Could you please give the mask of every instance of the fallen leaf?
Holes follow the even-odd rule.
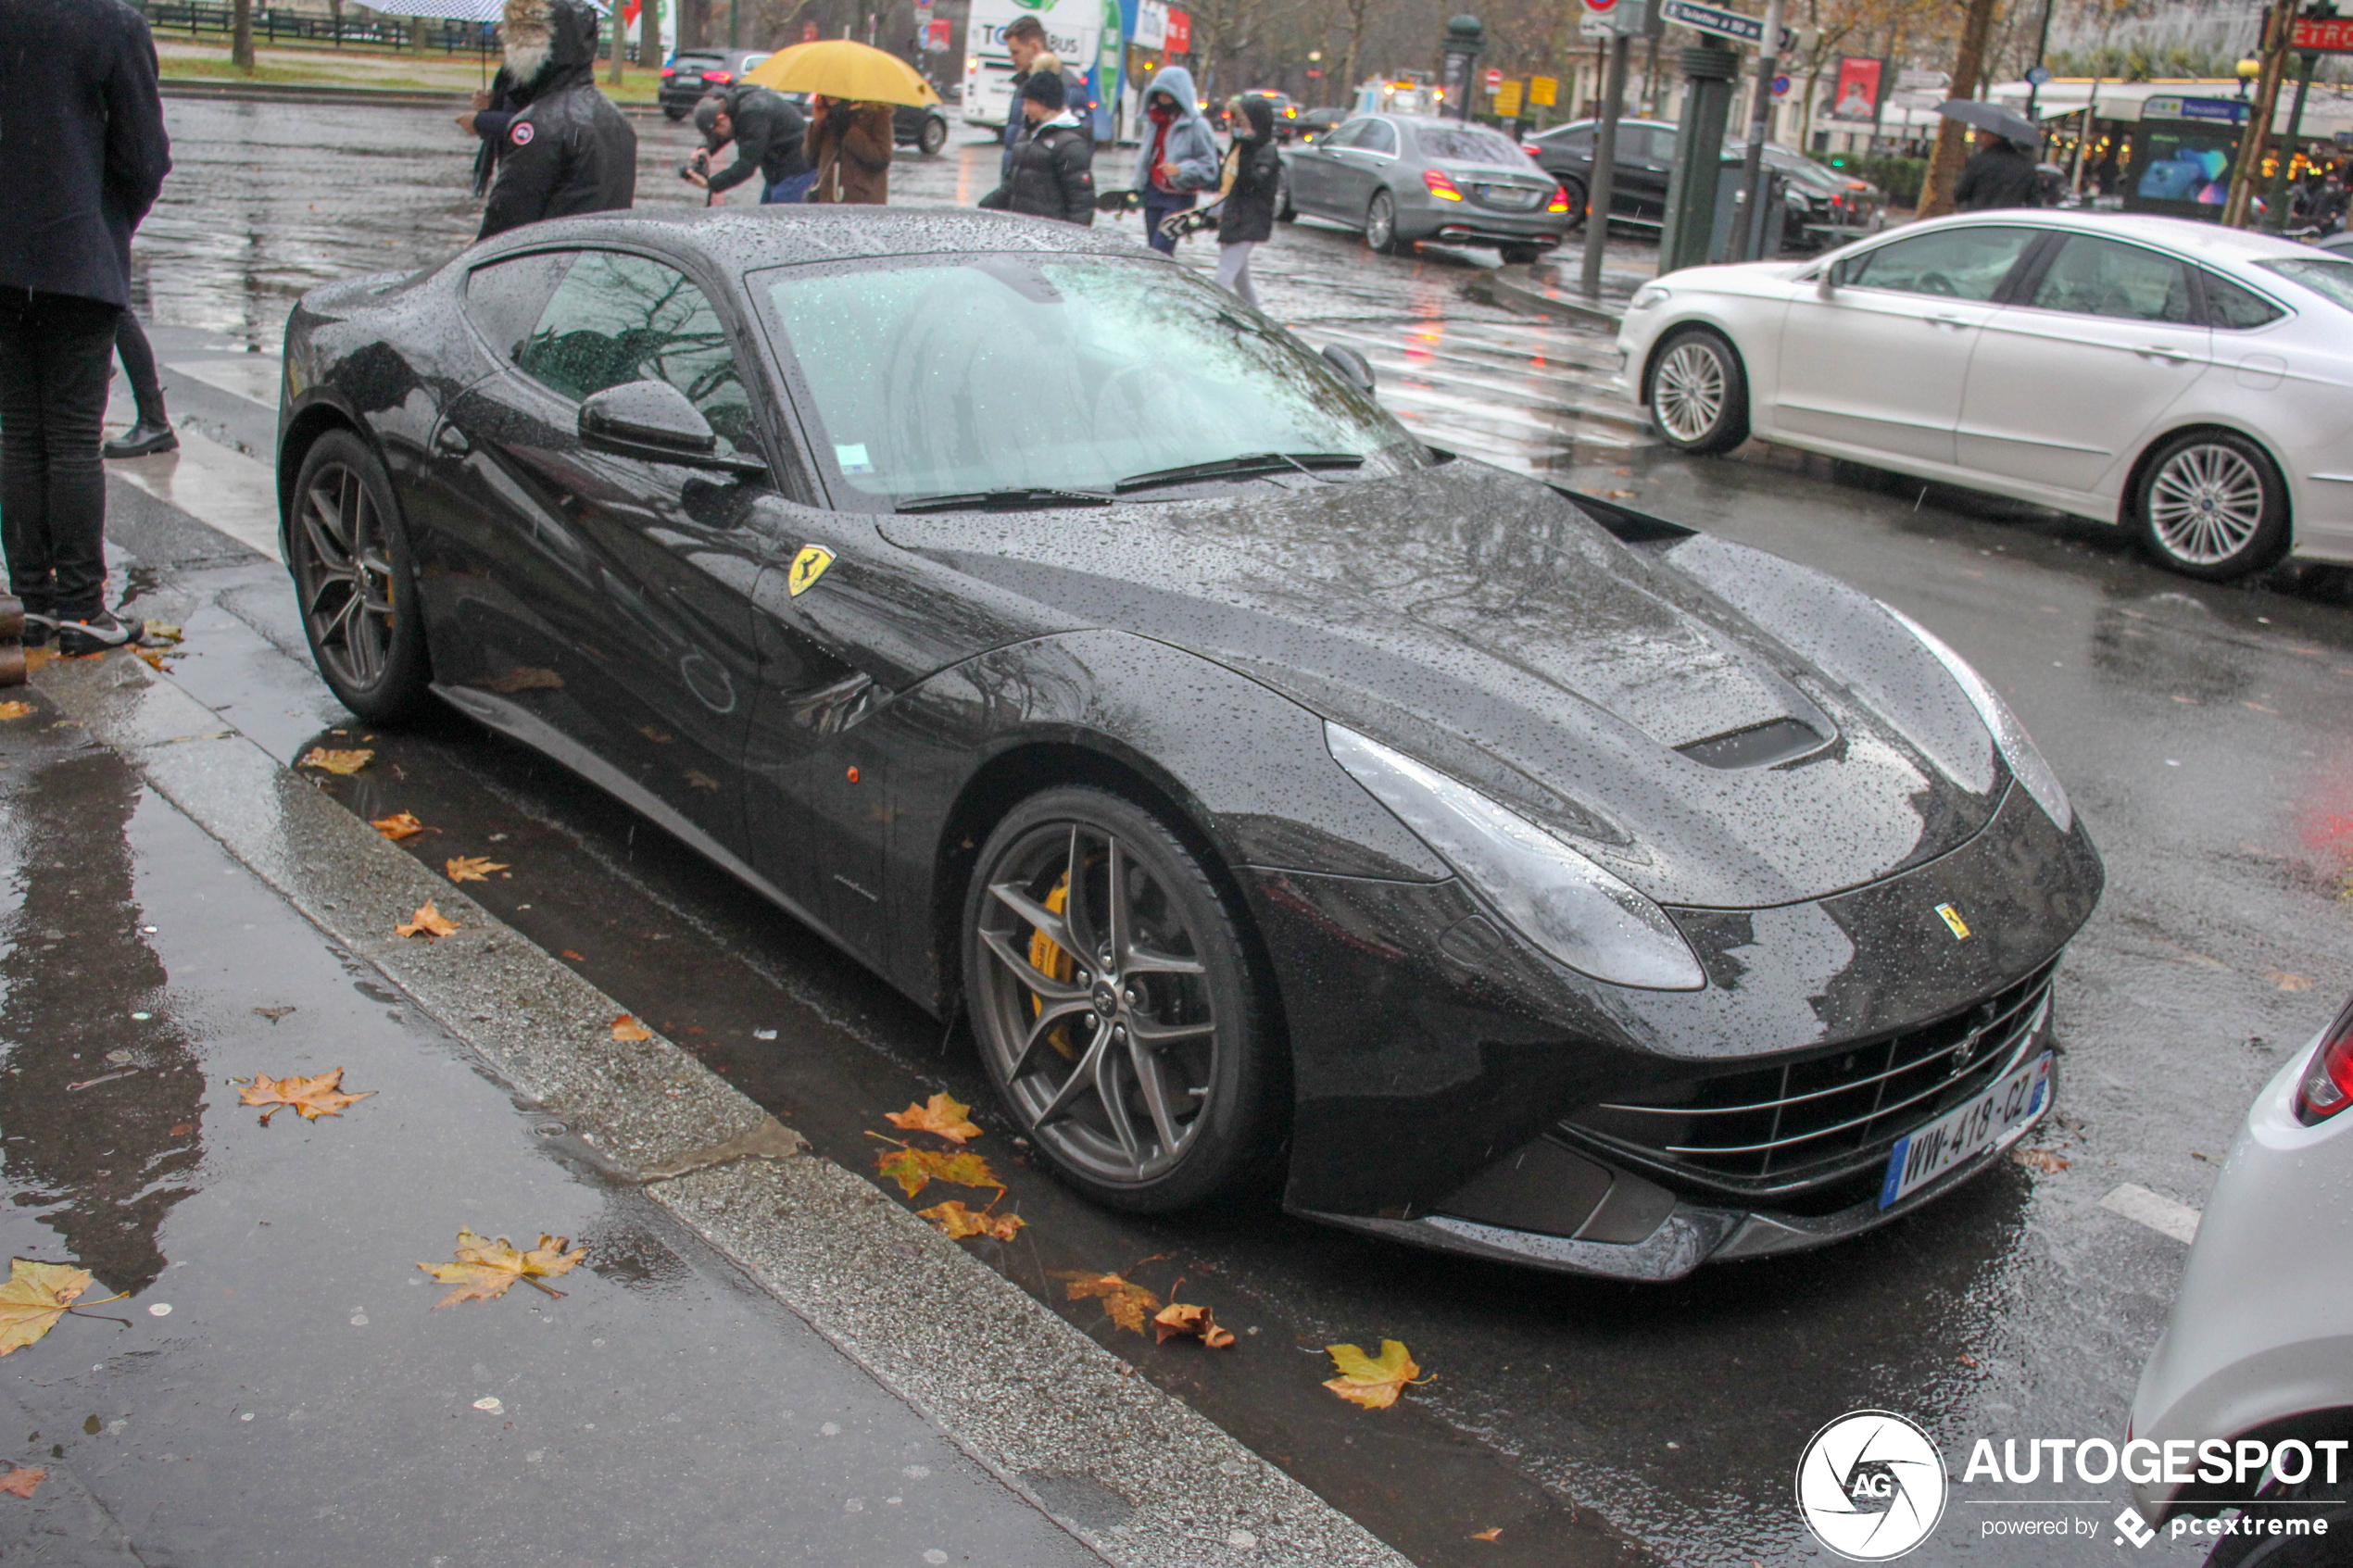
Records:
[[[981,1130],[968,1119],[969,1105],[960,1102],[946,1093],[936,1093],[923,1105],[911,1104],[906,1110],[886,1114],[886,1120],[903,1129],[935,1134],[961,1145],[982,1135]]]
[[[314,746],[298,760],[297,766],[312,768],[340,775],[349,776],[365,767],[375,753],[370,749],[336,750]]]
[[[1474,1540],[1491,1543],[1498,1540],[1502,1532],[1501,1527],[1491,1527],[1485,1530],[1474,1533],[1468,1537]]]
[[[459,1286],[435,1304],[435,1310],[469,1299],[493,1299],[501,1296],[520,1278],[553,1298],[564,1295],[539,1282],[542,1278],[566,1274],[585,1258],[585,1248],[567,1251],[570,1239],[541,1235],[538,1247],[528,1251],[518,1250],[503,1236],[493,1242],[468,1230],[459,1231],[453,1262],[416,1265],[439,1282]]]
[[[574,950],[562,948],[560,956],[566,960],[575,962],[586,962],[585,957]]]
[[[298,1010],[296,1006],[286,1005],[272,1007],[257,1007],[250,1010],[255,1015],[262,1016],[274,1025],[279,1020]]]
[[[952,1199],[916,1212],[922,1217],[932,1222],[951,1239],[963,1239],[975,1236],[988,1236],[997,1240],[1010,1242],[1027,1223],[1018,1215],[996,1215],[987,1210],[972,1210],[961,1200]]]
[[[1638,495],[1636,491],[1629,489],[1612,489],[1605,493],[1606,498],[1618,500],[1634,498]]]
[[[485,857],[458,857],[447,859],[445,864],[446,873],[453,883],[476,882],[487,882],[489,872],[510,870],[508,865],[492,861]]]
[[[888,1149],[876,1156],[878,1173],[900,1183],[906,1197],[914,1198],[934,1179],[969,1186],[1005,1189],[981,1156],[962,1150],[951,1152],[900,1147]]]
[[[1395,1403],[1403,1386],[1428,1379],[1417,1376],[1421,1371],[1401,1341],[1384,1339],[1378,1358],[1370,1357],[1355,1345],[1338,1345],[1325,1348],[1341,1374],[1323,1385],[1344,1399],[1369,1409],[1386,1409]]]
[[[565,685],[561,676],[553,670],[534,667],[517,666],[488,683],[490,689],[507,695],[535,689],[560,689]]]
[[[661,745],[669,744],[673,740],[673,736],[659,730],[649,724],[638,726],[638,732],[653,744]]]
[[[1164,1343],[1173,1338],[1190,1336],[1199,1338],[1210,1348],[1227,1348],[1237,1343],[1237,1336],[1214,1323],[1212,1310],[1205,1306],[1172,1302],[1154,1315],[1157,1343]]]
[[[438,913],[434,904],[430,901],[416,911],[410,922],[396,925],[396,934],[405,936],[423,935],[429,939],[454,934],[459,927]]]
[[[1957,1355],[1957,1360],[1959,1364],[1974,1369],[1979,1367],[1980,1363],[1975,1358],[1964,1352]]]
[[[195,1124],[191,1123],[180,1123],[172,1125],[169,1130],[168,1135],[176,1137],[189,1135],[195,1132]]]
[[[685,776],[690,787],[706,790],[716,791],[721,788],[719,782],[698,770],[687,770]]]
[[[12,1259],[9,1282],[0,1287],[0,1357],[40,1339],[92,1284],[93,1276],[87,1271],[67,1265]]]
[[[33,705],[20,701],[0,702],[0,721],[20,720],[31,716],[36,710]]]
[[[168,643],[176,644],[183,640],[183,629],[180,626],[150,619],[143,621],[143,636]]]
[[[344,1069],[340,1067],[312,1077],[291,1077],[274,1080],[258,1073],[250,1084],[241,1085],[241,1104],[269,1107],[259,1120],[264,1126],[279,1108],[293,1107],[305,1121],[314,1121],[322,1115],[341,1115],[342,1109],[378,1091],[365,1091],[357,1095],[340,1093],[339,1086]]]
[[[2275,969],[2264,971],[2264,977],[2272,982],[2283,992],[2302,992],[2310,990],[2314,983],[2311,978]]]
[[[1094,1298],[1101,1300],[1105,1311],[1118,1326],[1142,1335],[1144,1316],[1161,1306],[1156,1297],[1150,1291],[1114,1273],[1083,1275],[1068,1282],[1067,1298],[1073,1300]]]
[[[48,1472],[43,1467],[12,1466],[5,1475],[0,1475],[0,1492],[6,1492],[29,1499]]]
[[[387,839],[397,842],[425,832],[425,827],[411,812],[404,811],[383,819],[371,820],[371,824]]]
[[[2052,1174],[2069,1168],[2070,1162],[2047,1148],[2022,1148],[2014,1151],[2013,1158],[2016,1163],[2042,1173]]]
[[[132,651],[134,656],[158,672],[162,672],[165,669],[163,650],[142,647],[134,647]]]
[[[633,1016],[625,1013],[614,1019],[610,1027],[610,1038],[617,1042],[639,1042],[650,1040],[654,1037],[653,1032],[648,1029]]]

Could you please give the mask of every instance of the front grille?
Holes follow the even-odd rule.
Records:
[[[1965,1012],[1879,1040],[1673,1085],[1587,1108],[1564,1122],[1563,1131],[1652,1164],[1739,1189],[1785,1190],[1836,1180],[1883,1160],[1896,1138],[1986,1087],[2016,1062],[2045,1015],[2055,965],[2047,966]]]

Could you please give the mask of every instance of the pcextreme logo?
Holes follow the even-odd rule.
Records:
[[[1910,1551],[1934,1532],[1946,1502],[1946,1475],[1941,1454],[1920,1427],[1902,1416],[1881,1411],[1860,1411],[1840,1417],[1818,1431],[1806,1448],[1797,1471],[1796,1490],[1799,1508],[1815,1537],[1832,1552],[1854,1562],[1888,1562]]]

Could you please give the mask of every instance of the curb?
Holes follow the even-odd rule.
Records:
[[[37,687],[353,958],[371,965],[485,1062],[763,1286],[1031,1505],[1119,1568],[1411,1568],[1403,1556],[899,1204],[864,1178],[815,1156],[757,1104],[665,1037],[615,1043],[609,1032],[620,1005],[371,830],[166,676],[119,654],[46,666]],[[393,925],[429,899],[460,930],[429,944],[391,935]],[[1129,1504],[1117,1524],[1091,1526],[1049,1499]]]
[[[1565,299],[1530,282],[1525,284],[1507,276],[1509,268],[1499,268],[1477,273],[1463,284],[1461,292],[1469,298],[1528,314],[1542,315],[1579,325],[1604,327],[1615,332],[1623,319],[1619,312]]]

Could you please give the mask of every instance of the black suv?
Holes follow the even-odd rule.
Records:
[[[662,112],[673,121],[686,120],[701,96],[723,91],[769,56],[771,50],[713,49],[678,50],[661,69],[658,96]]]

